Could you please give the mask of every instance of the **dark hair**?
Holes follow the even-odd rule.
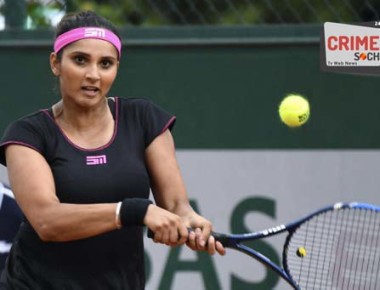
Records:
[[[55,38],[64,33],[73,29],[83,27],[95,27],[104,28],[111,31],[121,40],[120,34],[115,26],[111,22],[92,11],[82,11],[82,12],[66,14],[57,25],[55,34]],[[62,50],[58,54],[58,58],[60,58],[62,54]]]

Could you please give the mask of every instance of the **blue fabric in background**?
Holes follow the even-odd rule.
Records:
[[[13,194],[9,187],[0,182],[0,272],[3,270],[6,258],[8,255],[11,245],[21,223],[23,219],[23,215],[16,202],[14,199]]]

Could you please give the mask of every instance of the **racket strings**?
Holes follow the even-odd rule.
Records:
[[[373,269],[377,269],[376,274],[376,281],[379,281],[380,279],[380,259],[377,259],[377,261],[374,257],[372,267]],[[377,227],[376,244],[376,249],[379,249],[380,247],[380,231]],[[378,224],[377,225],[378,227]]]
[[[345,238],[344,243],[342,246],[341,255],[344,255],[344,251],[350,254],[348,256],[341,265],[338,274],[343,273],[341,279],[337,280],[337,284],[339,288],[346,289],[355,289],[355,284],[364,285],[362,281],[365,276],[365,272],[363,272],[364,259],[355,259],[355,253],[362,251],[370,250],[370,244],[368,249],[366,249],[367,246],[368,236],[365,231],[365,227],[360,225],[368,220],[366,216],[370,211],[359,212],[361,211],[355,211],[353,215],[346,218],[351,219],[353,225],[352,230],[352,234]],[[354,272],[349,269],[355,269]],[[358,214],[362,212],[362,215]]]
[[[353,236],[358,237],[358,228],[356,223],[360,221],[361,222],[360,216],[357,215],[359,211],[354,211],[350,216],[348,211],[344,211],[342,214],[342,220],[348,221],[344,228],[342,227],[347,232],[347,226],[351,224],[351,230],[355,235],[346,235],[342,236],[338,239],[337,248],[337,258],[340,259],[344,256],[344,251],[350,251],[350,245],[356,245],[355,241],[352,241]],[[352,255],[347,258],[348,259],[343,259],[341,263],[334,264],[333,272],[332,277],[337,277],[341,272],[342,274],[342,269],[346,269],[347,265],[351,265],[352,261],[353,260],[349,261]],[[349,281],[346,278],[346,274],[344,273],[339,281],[335,283],[338,288],[343,289],[346,287],[345,283]]]
[[[357,267],[361,273],[363,273],[364,274],[359,276],[359,285],[364,284],[366,280],[371,278],[367,274],[372,272],[370,266],[372,258],[372,256],[369,256],[369,259],[365,260],[363,259],[358,263],[358,267]],[[374,240],[375,239],[369,239],[369,236],[365,234],[364,229],[363,232],[362,237],[365,245],[368,245],[369,249],[371,249],[375,246],[373,244]],[[351,287],[351,284],[355,285],[349,281],[348,286],[349,287]],[[370,213],[367,211],[365,211],[365,215],[367,215]],[[357,248],[356,246],[356,251],[362,250]],[[364,220],[369,220],[365,216]],[[374,223],[373,225],[372,223],[372,227],[375,227]]]
[[[334,286],[338,289],[376,289],[377,279],[372,275],[377,272],[375,268],[370,268],[372,258],[377,256],[377,248],[374,242],[379,239],[372,234],[377,232],[375,223],[376,219],[371,219],[371,215],[374,212],[363,210],[357,210],[355,211],[346,211],[347,216],[345,218],[350,221],[348,230],[350,231],[348,235],[341,236],[338,245],[339,250],[337,260],[342,262],[334,264],[336,265],[333,275]],[[368,269],[365,272],[364,268]]]
[[[333,250],[334,248],[332,242],[331,245],[325,253],[323,256],[322,266],[327,264],[327,269],[331,269],[332,266],[331,263],[332,262],[330,258],[333,254]],[[332,226],[328,227],[327,226],[327,231],[326,236],[330,236],[337,231],[339,225],[340,227],[341,225],[338,220],[337,222],[332,224]],[[321,281],[321,284],[325,290],[328,286],[328,281],[327,279]]]
[[[290,275],[299,285],[301,289],[342,289],[346,290],[353,289],[380,289],[380,276],[379,272],[380,266],[380,215],[377,211],[351,208],[353,209],[342,209],[323,213],[302,224],[293,234],[289,240],[285,250],[286,265]],[[300,248],[305,249],[305,256],[296,255]]]
[[[316,285],[317,277],[318,279],[317,275],[314,275],[315,271],[315,269],[319,269],[321,266],[318,259],[316,264],[311,267],[309,265],[301,263],[301,269],[300,274],[304,272],[303,271],[302,267],[305,267],[307,271],[306,278],[307,276],[307,281],[311,281],[308,283],[311,284]],[[308,238],[311,242],[311,245],[315,244],[319,233],[319,231],[311,231],[309,230],[313,227],[307,227],[306,229],[306,233],[304,237],[304,245],[308,245],[305,249],[305,250],[309,248],[309,244]],[[322,254],[319,247],[316,251],[317,255],[323,259],[320,260],[324,261],[326,260],[326,256],[325,255],[321,256],[323,253]],[[325,222],[326,216],[327,215],[321,215],[321,219],[320,223],[322,224]],[[321,235],[324,236],[326,229],[327,228],[323,227],[319,230],[321,230]],[[327,232],[330,228],[330,226],[327,230]],[[301,276],[299,276],[299,279],[301,279]]]
[[[332,253],[332,248],[334,247],[330,246],[326,252],[322,252],[320,247],[318,250],[318,254],[317,252],[318,257],[322,257],[317,261],[317,268],[322,267],[326,263],[331,264],[328,262],[330,262],[328,258]],[[330,236],[332,232],[336,230],[337,223],[336,223],[332,225],[334,226],[328,227],[323,227],[322,230],[321,235],[324,236]],[[329,221],[327,220],[326,219],[327,215],[322,215],[321,218],[322,218],[321,222],[324,224],[325,223]],[[314,275],[314,279],[312,284],[315,285],[318,283],[317,279],[317,275]],[[327,281],[320,281],[323,288],[327,287],[326,282]],[[328,266],[327,269],[329,268]]]
[[[328,215],[320,215],[318,221],[317,219],[313,219],[308,222],[293,235],[288,247],[289,247],[287,259],[290,269],[293,269],[295,262],[300,269],[296,272],[292,271],[292,275],[295,280],[301,281],[305,289],[313,284],[323,288],[324,280],[319,280],[320,276],[324,276],[328,275],[328,267],[324,266],[323,261],[329,261],[328,254],[332,252],[333,244],[329,239],[321,240],[321,236],[326,237],[328,232],[333,232],[338,225],[333,223],[328,227],[322,226],[326,223],[328,223]],[[298,250],[299,248],[304,248],[306,251],[306,256],[302,258],[288,254],[293,253]],[[310,263],[310,255],[312,254],[320,258],[317,260],[313,259],[313,263]],[[315,245],[321,245],[324,244],[324,248]],[[292,249],[296,244],[296,248]],[[309,251],[313,249],[312,253]]]

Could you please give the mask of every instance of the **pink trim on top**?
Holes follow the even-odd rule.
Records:
[[[161,134],[167,130],[172,124],[176,119],[176,117],[174,116],[172,117],[171,118],[164,127],[161,132]]]
[[[90,152],[95,151],[102,150],[108,147],[112,144],[116,137],[117,136],[119,119],[119,104],[118,97],[115,97],[115,123],[114,132],[112,137],[109,142],[108,142],[104,145],[97,148],[90,148],[92,149],[84,148],[82,147],[77,145],[69,139],[69,138],[64,132],[54,118],[49,114],[49,111],[50,110],[46,109],[40,110],[44,113],[49,117],[49,119],[53,121],[59,130],[66,141],[71,145],[77,149],[82,150],[80,151]]]
[[[74,29],[70,30],[58,36],[54,44],[54,53],[58,53],[62,48],[71,43],[83,39],[98,39],[106,41],[112,44],[116,48],[118,52],[119,58],[121,57],[121,42],[118,36],[111,31],[107,29],[98,27],[81,27]]]
[[[41,153],[41,151],[35,147],[27,143],[18,141],[14,141],[10,140],[12,141],[8,141],[0,144],[1,148],[2,147],[9,145],[19,145],[27,147],[36,151],[40,153]]]

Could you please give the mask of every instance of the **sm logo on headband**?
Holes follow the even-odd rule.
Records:
[[[84,33],[84,37],[97,37],[104,38],[105,36],[105,29],[99,28],[85,28]]]

